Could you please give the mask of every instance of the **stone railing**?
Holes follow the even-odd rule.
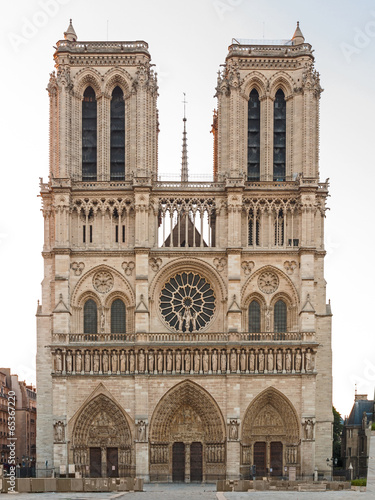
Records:
[[[83,41],[75,42],[63,40],[60,40],[57,44],[58,51],[66,50],[70,52],[139,52],[143,52],[148,53],[148,45],[145,41],[101,42],[87,42]]]
[[[216,333],[205,332],[201,333],[197,332],[190,333],[176,332],[167,332],[149,333],[124,333],[120,334],[106,333],[89,334],[85,333],[52,333],[52,345],[81,344],[170,344],[184,344],[239,343],[244,344],[251,343],[264,344],[273,343],[277,344],[281,343],[299,343],[304,342],[311,343],[315,343],[315,332],[270,332],[252,333],[244,332]]]
[[[197,346],[191,345],[187,347],[165,346],[115,346],[88,346],[74,347],[70,345],[66,347],[57,347],[52,349],[54,375],[85,375],[94,374],[129,375],[146,373],[152,375],[183,374],[229,374],[233,373],[254,374],[311,373],[315,372],[315,362],[316,350],[310,347],[300,346],[243,346],[239,347],[209,346]]]

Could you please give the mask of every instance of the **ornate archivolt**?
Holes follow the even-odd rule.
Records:
[[[129,214],[131,210],[134,210],[134,200],[130,197],[103,198],[103,197],[98,198],[94,197],[89,198],[85,197],[86,198],[75,198],[71,204],[71,213],[75,212],[79,215],[87,216],[96,215],[100,213],[103,215],[107,213],[111,216],[119,217],[124,214]]]
[[[250,460],[245,462],[243,458],[241,463],[251,463],[251,447],[258,441],[263,441],[269,443],[273,441],[283,442],[285,462],[291,464],[298,464],[298,449],[300,442],[300,427],[297,413],[292,404],[287,397],[273,387],[270,387],[257,396],[251,403],[247,409],[243,418],[242,435],[243,457],[246,456]]]
[[[130,472],[132,465],[132,438],[130,426],[126,414],[111,398],[104,394],[99,394],[84,405],[69,426],[74,425],[71,436],[71,450],[73,454],[73,461],[76,466],[76,470],[82,473],[83,477],[87,475],[88,471],[90,456],[90,447],[101,448],[104,461],[106,461],[106,447],[118,448],[119,464],[119,475],[123,476]]]
[[[188,455],[191,442],[201,442],[203,447],[203,474],[225,474],[225,451],[226,431],[223,416],[217,404],[207,391],[188,379],[174,387],[165,394],[157,405],[153,413],[149,432],[150,444],[150,474],[171,474],[172,447],[174,442],[183,442],[187,448]]]

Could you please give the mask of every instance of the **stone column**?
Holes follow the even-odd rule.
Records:
[[[190,443],[186,444],[185,445],[185,483],[190,483]]]

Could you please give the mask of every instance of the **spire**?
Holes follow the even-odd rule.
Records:
[[[187,142],[186,121],[187,121],[186,116],[186,95],[184,92],[184,116],[183,121],[184,125],[183,134],[182,155],[181,174],[181,182],[188,182],[188,165],[187,146]]]
[[[73,42],[77,41],[77,36],[72,24],[72,19],[70,19],[70,23],[66,32],[64,32],[64,38],[69,41],[73,41]]]
[[[293,44],[294,45],[298,45],[304,43],[305,39],[299,26],[299,21],[297,21],[297,26],[294,34],[292,38]]]

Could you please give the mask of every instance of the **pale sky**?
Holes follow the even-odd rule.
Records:
[[[35,319],[37,300],[41,298],[43,227],[40,199],[38,195],[39,177],[48,178],[48,95],[45,89],[53,66],[53,45],[62,38],[71,17],[79,40],[108,40],[123,40],[146,40],[159,76],[159,93],[158,106],[160,114],[159,173],[179,172],[181,159],[183,92],[187,94],[189,168],[191,173],[210,173],[212,169],[212,136],[209,132],[216,101],[214,97],[218,67],[224,62],[232,38],[259,39],[287,39],[292,37],[298,20],[305,38],[315,49],[316,64],[324,90],[321,100],[321,179],[330,178],[330,195],[326,223],[326,260],[327,302],[330,298],[333,314],[333,403],[343,416],[349,413],[353,403],[355,382],[359,393],[367,393],[372,399],[375,382],[375,339],[371,316],[374,305],[374,241],[371,203],[375,178],[372,148],[375,141],[375,2],[368,0],[315,0],[309,3],[297,0],[139,0],[19,0],[2,4],[1,153],[2,182],[0,238],[3,284],[0,289],[2,326],[0,349],[0,366],[9,367],[23,379],[35,383],[36,324]]]

